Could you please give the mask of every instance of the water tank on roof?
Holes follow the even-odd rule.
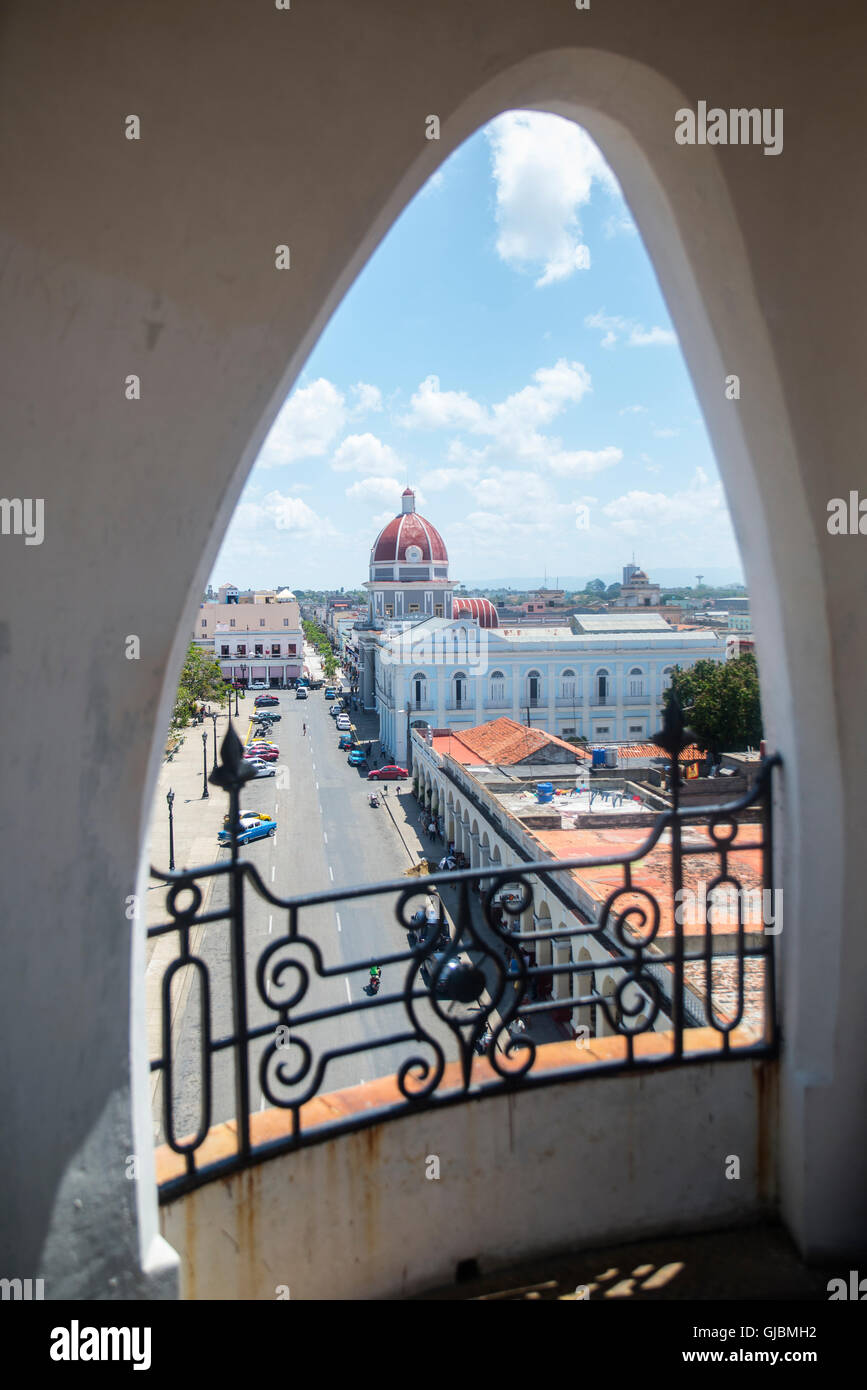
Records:
[[[592,752],[592,765],[595,767],[605,765],[605,750],[601,748],[595,748],[591,750]]]
[[[536,790],[537,792],[537,798],[539,802],[549,802],[553,799],[554,793],[554,788],[552,782],[538,782]]]
[[[617,749],[613,748],[605,749],[604,756],[604,765],[607,767],[617,767]]]

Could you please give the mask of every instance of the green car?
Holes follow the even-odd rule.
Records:
[[[367,759],[365,751],[360,748],[353,748],[349,753],[347,762],[353,766],[367,766]]]

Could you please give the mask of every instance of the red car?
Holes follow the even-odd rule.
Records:
[[[259,759],[265,761],[277,761],[279,754],[277,750],[271,749],[247,749],[244,754],[244,758],[248,760],[255,759]]]
[[[368,780],[395,780],[407,778],[409,775],[408,769],[395,765],[387,765],[382,767],[371,770],[368,774]]]

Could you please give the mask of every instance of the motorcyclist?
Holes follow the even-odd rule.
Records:
[[[381,967],[375,965],[370,967],[370,971],[369,972],[371,979],[379,981],[381,977]]]

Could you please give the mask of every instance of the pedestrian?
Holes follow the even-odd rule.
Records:
[[[302,732],[305,737],[306,735],[306,722],[302,724]]]

